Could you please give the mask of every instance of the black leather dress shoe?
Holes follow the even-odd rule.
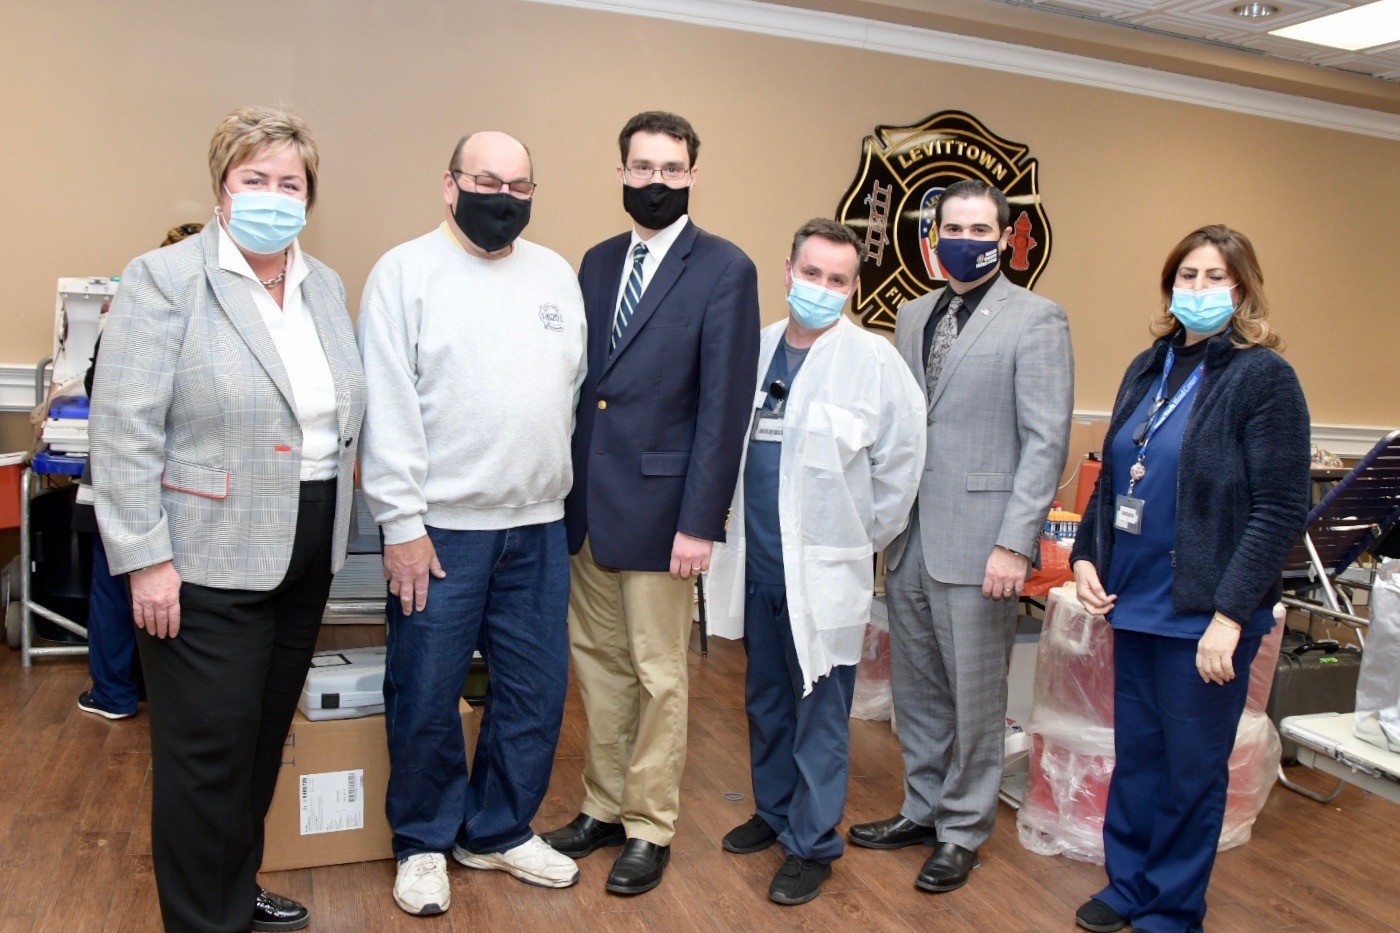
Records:
[[[259,886],[255,904],[252,926],[253,931],[291,931],[304,929],[309,925],[310,917],[309,912],[305,906],[296,901],[270,892]]]
[[[606,890],[615,894],[631,895],[643,893],[656,887],[660,882],[670,854],[669,846],[660,846],[638,839],[629,839],[612,868],[606,883]]]
[[[965,884],[972,869],[980,865],[975,852],[952,843],[943,842],[936,845],[934,852],[925,863],[916,879],[915,884],[919,889],[934,893],[945,893],[956,889]]]
[[[877,849],[896,849],[918,844],[937,844],[936,829],[915,823],[899,815],[892,818],[875,822],[852,825],[848,833],[851,842],[862,847]]]
[[[564,827],[542,834],[541,838],[554,850],[573,859],[585,857],[600,847],[621,845],[627,840],[622,824],[603,822],[585,814],[581,814]]]

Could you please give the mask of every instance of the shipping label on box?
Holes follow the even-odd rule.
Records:
[[[300,775],[300,831],[302,836],[324,833],[363,829],[364,825],[364,769]]]

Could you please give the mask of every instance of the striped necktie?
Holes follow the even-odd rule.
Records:
[[[610,352],[614,351],[637,308],[642,294],[643,278],[643,263],[648,251],[646,243],[639,243],[632,249],[633,265],[616,313],[611,337]]]

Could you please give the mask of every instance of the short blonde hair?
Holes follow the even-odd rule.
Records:
[[[313,208],[316,199],[319,156],[315,138],[306,122],[283,111],[266,107],[243,107],[235,110],[225,117],[216,130],[210,144],[209,161],[212,185],[216,198],[221,196],[226,176],[230,170],[253,159],[266,147],[277,149],[288,146],[294,149],[303,163],[307,180],[307,209]]]

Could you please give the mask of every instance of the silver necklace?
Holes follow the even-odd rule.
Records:
[[[288,264],[285,251],[284,254],[284,269],[277,275],[267,280],[263,280],[259,279],[260,284],[266,288],[271,289],[282,283],[285,279],[287,274],[287,268]]]

